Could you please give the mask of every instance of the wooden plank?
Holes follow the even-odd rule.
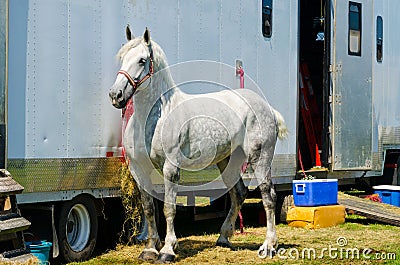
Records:
[[[364,199],[358,197],[347,195],[339,192],[338,200],[339,204],[345,206],[347,211],[359,215],[364,216],[370,219],[386,223],[393,225],[400,226],[400,208],[398,207],[387,204],[376,202],[370,200]]]

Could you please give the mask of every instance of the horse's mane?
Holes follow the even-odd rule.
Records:
[[[165,54],[162,49],[155,41],[151,40],[151,47],[153,51],[153,60],[155,67],[155,71],[165,68],[167,66],[167,62]],[[143,37],[138,37],[129,41],[121,47],[116,56],[118,60],[122,61],[124,57],[129,51],[131,49],[141,44],[145,45],[144,42]]]

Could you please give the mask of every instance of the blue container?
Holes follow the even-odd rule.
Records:
[[[390,204],[395,206],[400,207],[400,186],[386,185],[381,185],[379,186],[375,186],[373,187],[375,194],[378,194],[380,198],[381,198],[383,203]]]
[[[337,204],[338,196],[338,179],[316,179],[314,180],[293,180],[292,189],[293,187],[294,202],[295,206],[315,206],[332,205]]]
[[[49,261],[49,257],[50,249],[53,243],[42,240],[42,241],[27,242],[25,243],[27,248],[33,255],[39,259],[39,265],[45,265],[50,264]]]

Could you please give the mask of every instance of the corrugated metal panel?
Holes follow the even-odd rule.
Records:
[[[78,159],[70,158],[68,159],[11,159],[8,163],[8,169],[16,181],[25,187],[24,193],[49,192],[71,190],[95,189],[120,187],[119,170],[122,164],[118,158],[80,158]]]

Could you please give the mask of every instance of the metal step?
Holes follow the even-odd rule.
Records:
[[[5,242],[9,240],[15,250],[10,250],[6,248],[1,250],[2,254],[0,254],[0,264],[6,263],[7,264],[25,264],[29,262],[31,264],[36,264],[37,259],[35,258],[25,246],[24,237],[22,231],[27,229],[32,224],[20,215],[16,199],[16,195],[22,192],[24,188],[12,178],[11,174],[6,169],[0,169],[0,197],[1,201],[0,214],[0,241]],[[10,208],[9,210],[5,205],[5,198],[9,198]]]
[[[0,215],[0,237],[1,239],[1,234],[5,234],[12,233],[25,230],[26,229],[32,224],[27,220],[16,213],[10,213],[8,214],[4,214]]]
[[[10,175],[6,175],[3,170],[0,170],[0,196],[5,197],[11,195],[21,194],[24,189],[24,187],[22,186],[13,179]]]
[[[2,263],[9,264],[37,264],[33,262],[38,260],[38,259],[28,252],[30,251],[26,249],[17,249],[15,250],[7,251],[0,255],[0,264],[4,264]]]
[[[4,264],[2,263],[9,264],[38,264],[38,260],[34,255],[30,254],[25,254],[11,258],[0,258],[0,264]]]
[[[2,254],[3,258],[11,259],[12,258],[27,254],[31,253],[30,252],[28,249],[24,248],[19,248],[21,249],[18,249],[7,251],[3,253]]]

